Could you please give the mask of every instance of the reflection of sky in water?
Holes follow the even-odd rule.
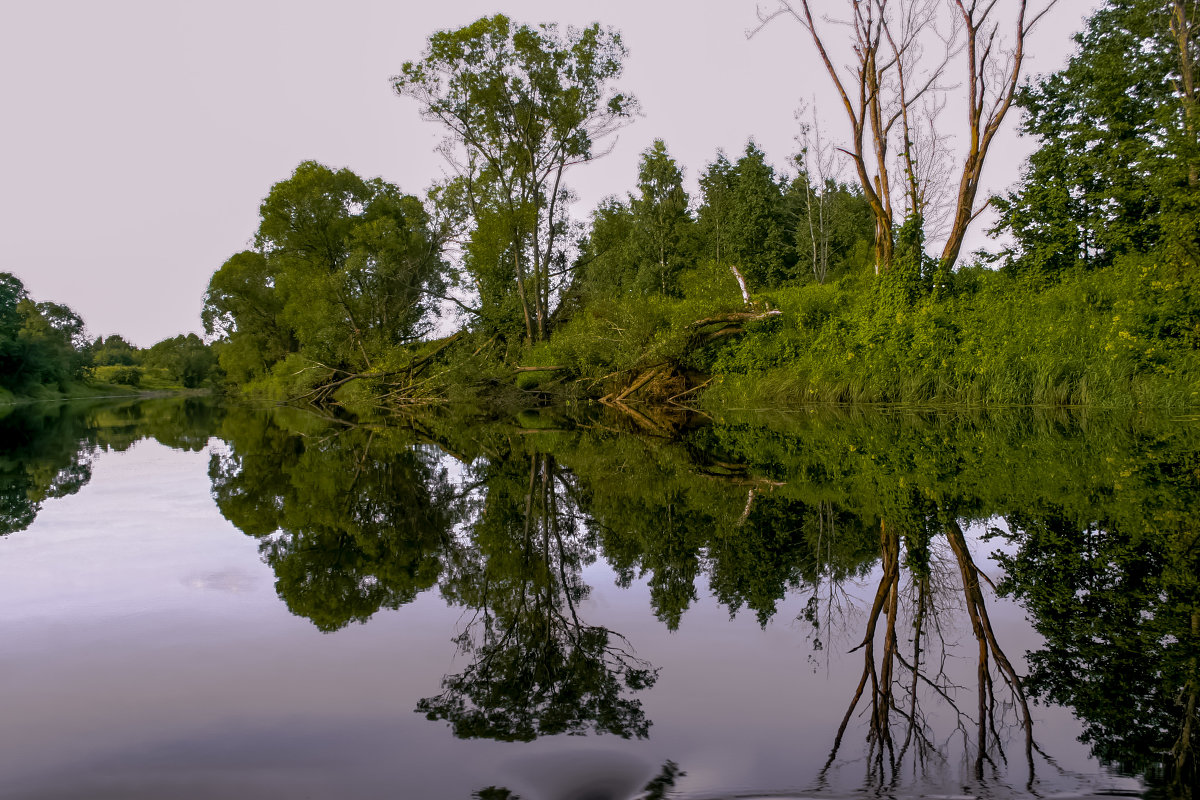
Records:
[[[233,594],[242,594],[252,590],[256,586],[255,576],[248,572],[240,569],[230,569],[213,571],[188,575],[183,580],[184,585],[193,589],[223,592]]]
[[[814,655],[806,626],[796,620],[805,598],[789,597],[764,630],[746,610],[734,617],[707,594],[707,579],[701,576],[697,601],[673,634],[653,617],[645,584],[620,591],[602,560],[583,570],[592,592],[580,611],[588,624],[607,626],[626,635],[638,654],[661,669],[659,683],[644,695],[645,711],[654,722],[648,742],[625,741],[611,737],[557,737],[524,744],[454,740],[446,727],[412,712],[416,700],[437,690],[443,674],[463,667],[451,642],[463,614],[429,591],[405,607],[332,634],[319,634],[308,621],[291,616],[274,591],[274,574],[260,559],[255,542],[221,518],[209,494],[208,454],[181,453],[146,440],[123,454],[101,454],[92,480],[78,495],[46,504],[31,529],[0,540],[0,624],[5,644],[0,660],[0,793],[6,797],[377,797],[464,798],[486,785],[506,785],[527,800],[627,797],[671,758],[688,774],[679,786],[684,796],[709,797],[756,790],[800,794],[811,787],[857,679],[861,662],[846,654],[853,631]],[[1103,777],[1075,739],[1079,730],[1067,711],[1037,706],[1038,740],[1058,759],[1063,775],[1044,765],[1040,775],[1057,794],[1134,787],[1133,782]],[[993,599],[993,623],[1013,658],[1036,644],[1016,606]],[[862,781],[861,737],[850,735],[830,788],[849,792]],[[959,763],[949,763],[918,790],[939,793],[963,780]],[[973,648],[967,623],[959,619],[945,636]],[[873,595],[872,575],[848,591],[861,600]],[[968,676],[975,668],[969,652],[950,666]],[[975,545],[980,561],[989,545]]]

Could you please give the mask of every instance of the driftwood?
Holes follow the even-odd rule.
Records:
[[[349,373],[337,380],[321,384],[306,393],[293,398],[292,401],[306,401],[318,405],[328,401],[337,389],[353,381],[362,379],[385,380],[406,374],[408,384],[417,376],[441,353],[465,335],[460,331],[442,341],[434,350],[398,369],[386,371],[372,371]],[[343,371],[330,368],[334,373]]]
[[[733,312],[700,319],[691,323],[687,327],[692,330],[696,330],[719,323],[731,323],[739,325],[743,325],[748,322],[758,321],[782,315],[780,310],[769,310],[764,312],[751,311],[747,312]]]
[[[635,395],[648,387],[660,390],[652,393],[649,401],[664,405],[679,405],[678,400],[700,387],[686,387],[681,390],[677,382],[666,391],[662,391],[673,376],[679,377],[674,363],[665,361],[628,373],[629,381],[623,387],[607,394],[599,400],[602,404],[616,407],[617,403],[623,407],[634,400]],[[696,320],[685,327],[690,333],[685,350],[690,352],[718,339],[742,334],[746,324],[780,316],[782,312],[778,310],[757,311],[752,310],[724,313]]]

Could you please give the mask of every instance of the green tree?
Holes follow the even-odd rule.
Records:
[[[145,366],[165,368],[171,378],[187,388],[196,388],[205,384],[209,379],[217,360],[212,348],[206,345],[194,332],[162,340],[149,348],[144,357]]]
[[[439,242],[429,226],[429,217],[418,199],[379,179],[365,180],[346,169],[335,171],[314,162],[301,163],[289,179],[275,184],[260,208],[261,223],[254,244],[275,264],[276,284],[283,298],[282,319],[290,326],[302,351],[333,367],[364,368],[390,348],[416,339],[428,329],[422,325],[432,305],[431,290],[440,291],[443,271]]]
[[[463,259],[480,298],[480,322],[484,328],[504,332],[522,328],[527,341],[542,340],[548,335],[557,292],[567,266],[568,192],[564,183],[566,168],[596,158],[595,144],[626,124],[636,111],[636,100],[610,87],[621,74],[625,50],[618,33],[596,24],[563,32],[554,24],[518,25],[499,13],[458,29],[432,34],[421,61],[406,62],[393,80],[396,93],[417,100],[423,117],[442,123],[449,133],[443,150],[460,177],[473,224]]]
[[[775,287],[794,277],[795,255],[784,206],[782,187],[772,166],[767,163],[765,153],[752,141],[747,144],[744,155],[734,164],[727,239],[730,259],[739,265],[748,282],[759,288]]]
[[[1185,6],[1184,17],[1195,19],[1197,3],[1171,0],[1110,0],[1088,20],[1086,29],[1075,37],[1079,50],[1065,68],[1025,88],[1016,100],[1026,113],[1021,132],[1040,141],[1018,188],[996,201],[1002,215],[996,230],[1010,232],[1015,240],[1005,268],[1017,273],[1048,278],[1074,267],[1105,267],[1124,254],[1150,252],[1164,243],[1164,226],[1176,229],[1181,216],[1194,226],[1194,206],[1199,188],[1189,183],[1189,169],[1195,168],[1195,133],[1188,134],[1188,93],[1181,75],[1181,55],[1194,59],[1198,43],[1195,25],[1183,33],[1183,47],[1171,27],[1176,6]],[[1196,232],[1176,231],[1175,240],[1194,238]]]
[[[206,332],[223,338],[219,350],[222,365],[236,383],[260,376],[289,354],[299,353],[302,360],[327,372],[361,371],[374,367],[395,348],[416,340],[429,330],[431,313],[444,286],[445,267],[441,254],[445,231],[436,230],[420,200],[379,179],[365,180],[346,169],[336,171],[315,162],[303,162],[288,179],[275,184],[261,206],[255,250],[236,254],[210,279],[203,316]]]
[[[115,334],[108,337],[97,337],[91,346],[92,359],[95,366],[131,366],[136,363],[137,355],[135,348],[126,341],[122,336]]]
[[[733,204],[734,167],[723,152],[718,151],[717,158],[700,174],[701,204],[698,210],[698,225],[706,254],[719,264],[724,265],[729,256],[729,230]]]
[[[19,388],[27,379],[27,366],[25,362],[23,343],[18,339],[23,320],[18,308],[28,295],[23,283],[11,273],[3,272],[0,276],[0,386],[11,390]]]
[[[832,162],[835,155],[816,138],[795,158],[799,171],[784,190],[784,202],[792,238],[795,244],[797,258],[796,277],[803,271],[809,272],[817,283],[824,283],[830,278],[861,271],[869,265],[874,234],[874,221],[870,206],[858,188],[838,181]]]
[[[231,381],[236,384],[244,384],[263,373],[298,347],[294,333],[282,318],[283,297],[277,286],[276,264],[261,252],[249,250],[232,255],[211,278],[205,296],[202,319],[206,335],[218,338],[215,347],[222,367]]]
[[[676,293],[673,278],[686,264],[689,255],[688,248],[692,220],[688,210],[688,197],[682,185],[683,172],[668,153],[663,139],[656,139],[650,148],[643,152],[639,163],[638,194],[630,198],[636,241],[641,252],[639,282],[644,291],[657,291],[663,295]]]
[[[69,381],[83,379],[91,366],[89,343],[82,318],[67,306],[51,302],[35,302],[30,299],[23,299],[17,305],[17,312],[21,319],[21,327],[18,334],[24,365],[22,371],[34,381],[45,384],[56,384],[64,390]]]
[[[700,177],[702,199],[698,214],[698,225],[704,250],[720,264],[734,268],[756,289],[774,287],[794,277],[796,255],[781,183],[776,179],[774,168],[766,162],[765,153],[751,140],[741,158],[732,163],[721,152]]]
[[[581,243],[575,271],[575,279],[586,302],[599,297],[619,297],[633,291],[638,277],[638,261],[635,245],[635,219],[628,203],[616,197],[608,197],[601,201],[593,213],[590,230]]]

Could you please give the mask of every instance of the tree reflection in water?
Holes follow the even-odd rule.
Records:
[[[0,422],[0,534],[25,529],[48,499],[76,493],[88,482],[97,450],[124,450],[148,435],[171,447],[200,451],[214,433],[225,441],[209,461],[213,494],[223,514],[259,543],[281,599],[324,631],[336,630],[436,588],[470,614],[456,640],[468,663],[418,706],[462,735],[525,740],[546,734],[594,732],[641,738],[651,727],[637,696],[659,676],[619,633],[586,620],[584,567],[601,558],[625,586],[644,579],[654,613],[668,629],[679,628],[705,579],[711,595],[733,615],[745,610],[767,626],[786,596],[809,597],[801,616],[816,651],[850,650],[861,669],[837,725],[822,781],[865,752],[868,788],[887,790],[935,765],[951,739],[966,753],[975,782],[1005,780],[1007,756],[1020,749],[1026,767],[1039,760],[1029,698],[1067,705],[1079,718],[1094,755],[1178,797],[1195,795],[1200,643],[1200,428],[1184,424],[1155,426],[1144,420],[1106,423],[1036,417],[868,418],[803,416],[781,421],[725,421],[667,440],[616,434],[604,426],[529,435],[501,425],[472,427],[450,417],[372,426],[179,399],[11,410]],[[998,588],[1022,604],[1045,643],[1021,664],[992,625],[987,578],[964,530],[1004,519]],[[862,605],[863,625],[843,649],[833,631],[855,619],[851,589],[870,576],[870,596]],[[970,678],[958,676],[950,653],[954,628],[969,630]],[[861,716],[866,731],[851,755],[852,723]]]
[[[1200,681],[1200,525],[1193,509],[1162,508],[1157,502],[1154,513],[1089,518],[1061,504],[1008,517],[1009,537],[1019,548],[1001,560],[1006,572],[1000,589],[1022,600],[1047,644],[1030,655],[1029,689],[1043,699],[1072,707],[1085,723],[1084,736],[1096,756],[1129,772],[1145,774],[1175,797],[1191,797],[1197,793],[1196,735]]]
[[[444,453],[420,443],[437,435],[425,428],[369,428],[346,423],[330,430],[301,415],[286,429],[276,414],[237,408],[225,420],[221,432],[230,447],[212,456],[210,474],[217,504],[228,519],[261,541],[260,550],[277,575],[276,590],[291,610],[327,632],[369,619],[382,608],[397,608],[438,584],[447,601],[471,610],[470,620],[454,641],[471,662],[461,673],[444,677],[442,693],[420,700],[417,711],[449,722],[456,736],[528,741],[542,735],[589,731],[644,738],[651,724],[632,694],[652,686],[658,674],[619,633],[581,620],[579,605],[589,591],[579,572],[596,557],[596,542],[582,522],[571,477],[551,456],[496,440],[470,466],[457,468],[467,476],[462,484],[453,479]]]
[[[223,514],[246,533],[260,539],[260,552],[276,574],[276,590],[292,612],[309,619],[327,633],[370,618],[382,608],[397,609],[437,583],[451,531],[462,515],[458,491],[436,451],[415,447],[408,433],[351,426],[290,431],[278,426],[272,413],[235,408],[223,421],[222,434],[230,448],[211,455],[210,470],[214,496]]]
[[[124,451],[143,438],[151,438],[168,447],[197,452],[206,445],[222,413],[218,407],[202,398],[179,397],[144,400],[35,403],[0,408],[0,536],[25,530],[32,524],[46,501],[75,495],[91,480],[93,462],[98,452]]]
[[[549,455],[534,453],[482,465],[480,471],[489,491],[466,543],[456,551],[452,573],[444,578],[442,591],[449,601],[471,608],[473,615],[456,640],[460,653],[473,659],[466,669],[443,680],[443,692],[419,701],[417,708],[430,719],[449,720],[456,737],[528,741],[542,735],[591,731],[626,737],[646,738],[650,725],[639,700],[625,695],[653,686],[658,671],[635,655],[627,640],[615,631],[581,622],[578,606],[590,591],[580,577],[581,568],[595,558],[595,542],[586,532],[572,498],[571,480]],[[527,462],[527,479],[522,486],[520,468]]]
[[[867,721],[866,786],[877,789],[897,786],[910,753],[918,770],[950,749],[945,730],[939,733],[923,705],[933,700],[951,710],[953,736],[960,734],[976,780],[983,782],[987,765],[998,768],[997,759],[1007,764],[1005,727],[1015,725],[1021,733],[1030,787],[1035,777],[1034,724],[1022,680],[994,632],[982,583],[989,581],[976,564],[958,519],[931,515],[923,519],[910,518],[906,534],[887,520],[879,521],[879,580],[865,619],[863,638],[850,652],[861,652],[863,668],[817,784],[824,787],[856,710],[864,702]],[[954,628],[953,612],[966,613],[976,645],[975,706],[973,713],[958,700],[962,689],[947,672],[948,648],[944,631]],[[902,627],[912,630],[901,642]]]

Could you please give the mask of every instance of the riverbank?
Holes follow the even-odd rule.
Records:
[[[163,387],[146,390],[117,384],[96,382],[72,382],[64,389],[58,387],[42,386],[35,387],[31,392],[19,395],[0,388],[0,407],[53,402],[64,402],[81,400],[152,398],[188,395],[200,396],[214,393],[211,388],[194,389]]]

